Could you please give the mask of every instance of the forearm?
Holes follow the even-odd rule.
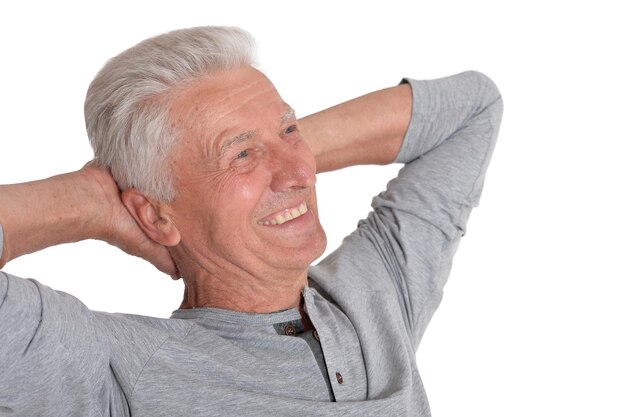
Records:
[[[398,153],[411,116],[411,91],[409,85],[403,84],[398,86],[374,92],[357,98],[300,119],[299,123],[302,134],[316,158],[318,172],[330,171],[354,165],[371,164],[387,164],[394,161]]]
[[[0,267],[19,256],[61,243],[73,242],[96,236],[98,232],[96,218],[98,210],[97,205],[89,203],[97,199],[92,185],[83,170],[33,182],[0,186],[0,223],[3,227],[4,238],[0,260]]]

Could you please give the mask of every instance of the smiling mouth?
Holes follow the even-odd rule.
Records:
[[[272,218],[268,220],[259,221],[258,223],[264,225],[279,225],[291,220],[295,219],[301,216],[307,212],[308,208],[305,201],[297,207],[292,208],[284,210]]]

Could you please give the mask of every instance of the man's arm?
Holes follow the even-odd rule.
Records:
[[[412,104],[393,108],[399,98],[393,97],[390,105],[382,101],[361,107],[363,97],[312,116],[325,128],[311,129],[310,145],[319,159],[321,170],[337,168],[355,163],[383,163],[391,159],[404,164],[397,177],[388,183],[387,190],[374,197],[372,204],[373,210],[366,220],[360,221],[356,231],[344,239],[340,248],[310,271],[311,277],[346,311],[354,311],[366,294],[378,292],[395,296],[407,330],[416,348],[427,325],[441,298],[460,239],[464,235],[471,210],[478,204],[486,172],[496,140],[502,112],[502,102],[498,89],[488,77],[476,72],[467,72],[436,80],[410,81]],[[386,134],[379,120],[397,120],[390,112],[404,114],[408,107],[411,116],[401,145],[396,142],[399,134]],[[367,136],[370,128],[376,132],[364,142],[347,134],[347,145],[333,143],[334,138],[342,136],[343,126],[355,126]],[[339,163],[328,162],[327,152],[337,152],[341,157]],[[367,306],[366,313],[373,312],[372,320],[377,320],[383,310]],[[342,117],[330,117],[325,121],[324,115],[337,115],[342,105],[352,108],[341,112]],[[390,140],[394,144],[385,150],[385,145],[376,143],[376,138],[381,141]],[[305,120],[302,136],[309,133]],[[323,137],[316,137],[316,132],[325,132]],[[362,308],[353,315],[365,314]],[[387,114],[381,119],[378,113]]]
[[[388,164],[394,161],[398,153],[411,116],[411,90],[407,83],[365,95],[303,118],[298,121],[303,137],[309,145],[316,158],[318,173],[334,170],[354,165],[373,164]]]
[[[118,188],[108,171],[89,164],[81,170],[33,182],[0,186],[0,223],[3,229],[3,242],[0,260],[0,268],[10,261],[24,254],[31,253],[53,245],[78,241],[91,238],[103,240],[120,248],[128,253],[147,259],[165,273],[176,276],[176,269],[165,247],[156,244],[143,233],[126,210],[121,201]]]

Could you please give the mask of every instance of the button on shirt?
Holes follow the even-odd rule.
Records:
[[[291,392],[299,392],[302,398],[317,399],[323,391],[329,401],[346,401],[365,400],[367,393],[365,368],[357,335],[349,320],[331,303],[321,297],[314,288],[305,288],[303,292],[304,308],[314,327],[319,319],[321,328],[314,328],[320,336],[320,342],[313,335],[313,328],[305,329],[302,323],[301,313],[297,308],[270,314],[251,314],[211,308],[200,308],[188,310],[177,310],[171,317],[192,320],[201,328],[192,329],[189,336],[193,336],[193,332],[209,329],[228,336],[229,342],[244,350],[253,349],[255,358],[254,365],[270,368],[276,385],[285,385],[282,389]],[[336,314],[332,321],[326,314]],[[338,372],[342,375],[341,383],[336,376]],[[349,378],[350,384],[343,382]]]
[[[278,334],[283,334],[286,336],[292,336],[299,337],[307,343],[313,354],[318,365],[319,370],[322,377],[327,384],[329,400],[334,401],[335,399],[330,382],[328,379],[328,374],[320,342],[319,336],[313,327],[308,316],[304,310],[299,311],[302,318],[282,323],[274,324],[274,328]]]

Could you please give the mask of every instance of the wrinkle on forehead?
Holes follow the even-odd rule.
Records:
[[[231,126],[237,125],[235,118],[232,123],[221,122],[224,118],[227,122],[232,115],[236,115],[237,111],[258,96],[273,93],[280,97],[269,79],[259,71],[249,66],[237,69],[223,71],[193,80],[179,86],[170,91],[170,115],[172,122],[172,127],[179,133],[180,145],[187,147],[195,147],[206,156],[220,156],[224,147],[222,141],[226,144],[250,138],[252,132],[256,133],[256,126],[243,127],[240,132],[232,131],[228,133]],[[284,104],[288,109],[277,122],[283,124],[296,117],[292,108]]]

